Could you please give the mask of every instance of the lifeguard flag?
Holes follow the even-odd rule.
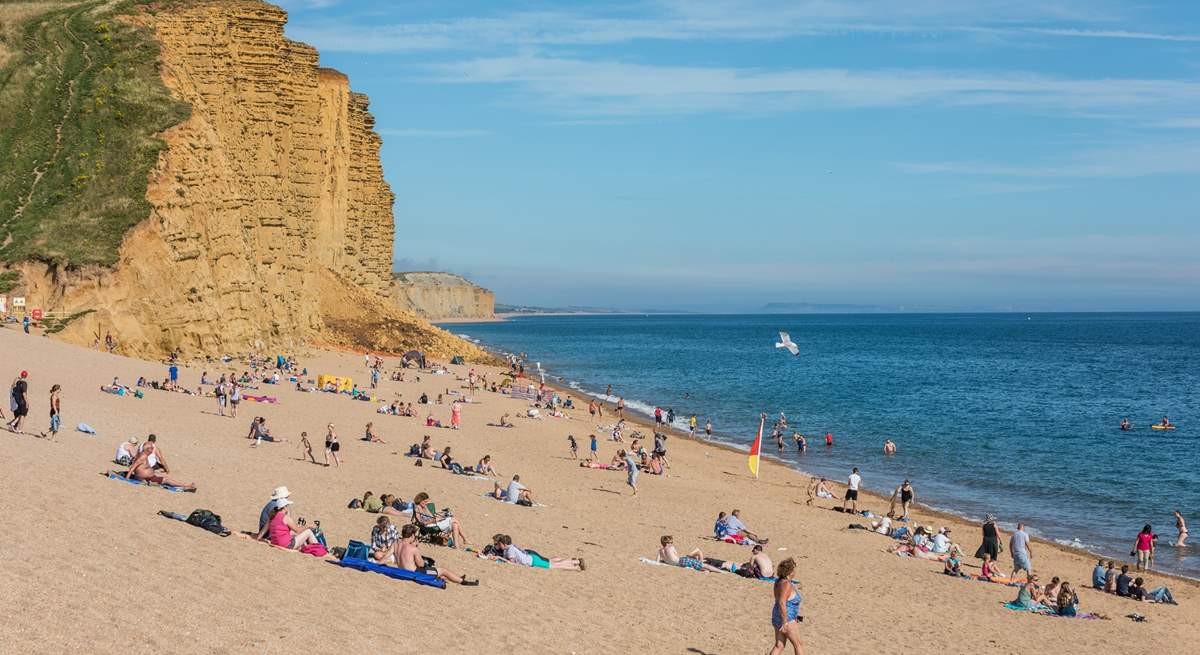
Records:
[[[757,434],[751,446],[748,459],[748,464],[749,468],[756,478],[758,478],[761,447],[765,420],[765,414],[764,417],[760,417],[760,425],[758,429]]]

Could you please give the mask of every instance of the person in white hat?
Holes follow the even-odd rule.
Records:
[[[261,531],[268,521],[273,510],[284,505],[284,501],[289,498],[290,492],[286,486],[281,486],[274,489],[269,501],[263,508],[260,515],[259,530]]]

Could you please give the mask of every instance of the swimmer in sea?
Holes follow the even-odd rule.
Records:
[[[825,444],[828,448],[833,446],[833,438],[832,433],[827,433],[825,436]]]
[[[1176,541],[1173,545],[1177,547],[1187,547],[1185,542],[1188,535],[1188,531],[1185,520],[1180,512],[1177,510],[1173,512],[1175,517],[1178,536]]]
[[[897,451],[896,444],[889,439],[885,439],[883,447],[883,451],[885,455],[895,455]]]
[[[798,452],[802,453],[806,452],[807,448],[807,443],[805,437],[801,434],[794,432],[792,436],[794,442],[797,448]]]
[[[1123,418],[1120,423],[1120,429],[1123,431],[1128,431],[1131,429],[1132,425],[1128,418]]]

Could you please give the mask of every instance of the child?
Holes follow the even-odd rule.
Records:
[[[993,564],[989,553],[984,553],[983,555],[981,569],[980,579],[989,581],[993,578],[1003,578],[1005,577],[1003,573],[995,568]]]
[[[572,459],[577,459],[577,443],[575,437],[572,435],[568,435],[569,447]]]
[[[590,459],[593,461],[598,461],[598,449],[597,438],[595,434],[590,434],[590,447],[591,455]]]
[[[947,557],[945,561],[944,574],[957,577],[965,577],[961,570],[961,561],[959,557],[960,553],[957,549],[954,549]]]
[[[317,464],[317,463],[313,454],[312,448],[307,436],[307,432],[301,432],[300,439],[300,443],[303,450],[300,460],[303,461],[306,455],[312,463]]]

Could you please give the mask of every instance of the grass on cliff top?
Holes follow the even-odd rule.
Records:
[[[165,144],[155,134],[186,119],[190,107],[171,98],[159,75],[159,50],[151,31],[119,18],[135,11],[142,0],[15,3],[0,7],[0,153],[0,262],[42,261],[55,266],[114,265],[125,233],[148,216],[151,208],[145,197],[148,176]]]

